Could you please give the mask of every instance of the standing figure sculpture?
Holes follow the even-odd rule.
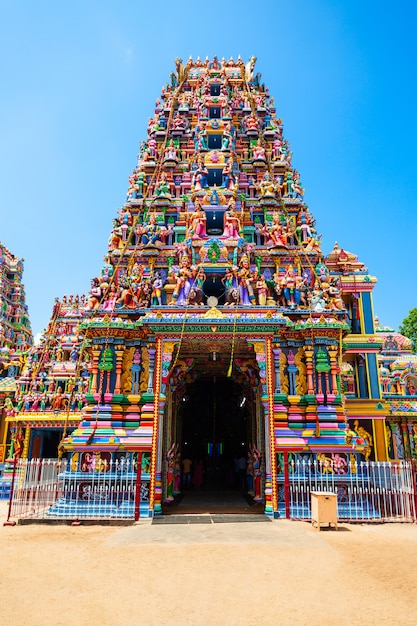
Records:
[[[240,219],[234,210],[235,206],[235,201],[231,200],[227,209],[224,215],[224,227],[223,236],[227,238],[239,238],[241,235],[242,227]]]
[[[191,281],[190,281],[192,274],[190,268],[190,262],[187,255],[183,255],[181,259],[180,266],[176,272],[174,269],[173,275],[176,281],[176,284],[172,296],[172,305],[184,305],[188,304],[188,298],[191,287]]]
[[[290,265],[287,270],[285,275],[282,280],[281,284],[283,288],[284,294],[286,301],[290,308],[296,308],[300,303],[300,296],[301,278],[297,276],[292,265]]]
[[[175,468],[176,460],[177,444],[174,442],[169,449],[166,455],[167,466],[166,477],[166,495],[165,502],[172,502],[174,499],[174,486]]]
[[[206,237],[206,215],[200,204],[197,199],[195,202],[195,211],[187,215],[187,238],[197,239],[201,238]]]
[[[197,168],[194,172],[192,180],[192,184],[196,192],[200,190],[208,187],[207,179],[208,175],[208,170],[205,166],[202,158],[200,157],[197,163]]]
[[[240,265],[238,273],[240,301],[240,303],[246,306],[251,305],[255,305],[256,302],[253,290],[252,283],[255,277],[250,269],[249,258],[245,252],[240,259]]]

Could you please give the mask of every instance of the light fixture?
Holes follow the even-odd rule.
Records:
[[[243,397],[241,401],[239,406],[240,406],[241,409],[245,404],[246,402],[246,397]]]
[[[212,360],[215,361],[216,361],[217,357],[216,351],[213,351],[212,354]]]

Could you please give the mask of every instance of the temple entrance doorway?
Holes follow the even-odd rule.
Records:
[[[230,375],[227,346],[217,350],[205,350],[202,344],[198,357],[194,357],[189,370],[171,382],[165,421],[164,463],[165,467],[163,514],[244,513],[264,513],[262,498],[255,498],[254,473],[251,461],[253,448],[264,450],[265,438],[256,361],[247,354],[238,355],[234,362],[243,367],[234,367]],[[177,361],[191,363],[191,355]]]
[[[198,468],[194,467],[194,481],[198,487],[200,480],[208,490],[238,489],[240,485],[236,474],[238,469],[236,461],[242,457],[246,460],[248,447],[252,439],[251,432],[251,420],[247,410],[246,398],[240,385],[229,379],[214,376],[196,382],[188,386],[181,411],[181,443],[182,457],[188,456],[195,460],[195,466],[199,459],[203,461],[204,471],[199,480]]]

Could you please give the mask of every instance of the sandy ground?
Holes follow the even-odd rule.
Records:
[[[413,524],[360,525],[341,525],[338,530],[313,530],[309,523],[285,521],[212,524],[151,525],[147,520],[128,527],[85,526],[76,527],[43,525],[3,527],[6,506],[3,501],[0,505],[0,550],[1,560],[0,597],[0,623],[10,626],[137,625],[219,625],[238,626],[264,624],[330,625],[417,624],[417,526]]]

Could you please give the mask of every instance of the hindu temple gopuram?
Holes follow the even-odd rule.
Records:
[[[24,355],[31,346],[33,341],[24,287],[22,282],[23,268],[23,260],[14,255],[6,246],[0,243],[0,402],[0,464],[4,461],[5,456],[7,433],[7,427],[4,419],[2,407],[11,402],[15,395],[16,389],[16,380],[22,365]]]
[[[130,174],[126,199],[113,221],[103,264],[91,281],[90,294],[57,301],[48,330],[39,347],[31,353],[22,376],[16,406],[10,408],[9,422],[23,426],[22,438],[28,455],[51,447],[45,430],[59,429],[54,441],[68,462],[64,480],[82,479],[86,494],[94,473],[120,471],[124,464],[139,476],[141,514],[151,518],[170,506],[181,489],[179,482],[181,459],[191,459],[204,480],[215,489],[233,483],[238,460],[244,456],[250,495],[268,516],[277,517],[283,505],[280,494],[288,461],[298,459],[320,463],[329,471],[346,474],[361,460],[386,461],[394,450],[385,425],[391,407],[381,394],[377,360],[383,337],[375,331],[372,296],[376,280],[357,257],[336,244],[330,254],[324,257],[314,217],[304,200],[304,190],[273,98],[255,70],[255,61],[214,59],[176,61],[175,70],[156,102],[145,140],[141,143],[136,167]],[[71,495],[55,504],[51,513],[63,516],[76,508]],[[120,505],[127,509],[134,504],[125,501]]]

